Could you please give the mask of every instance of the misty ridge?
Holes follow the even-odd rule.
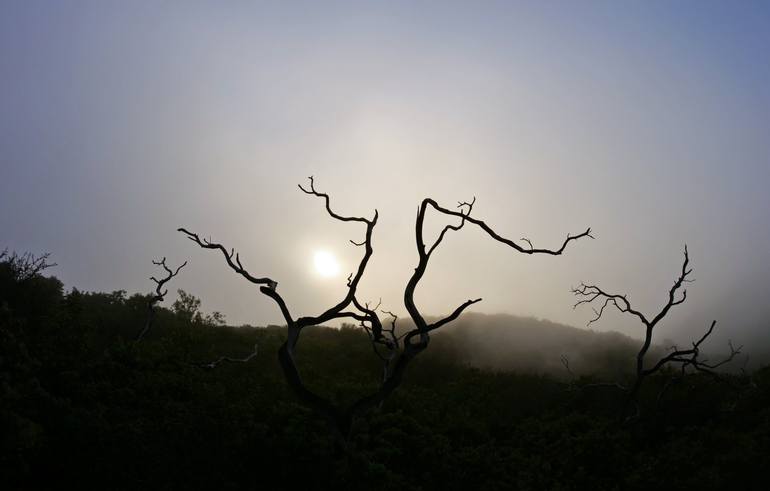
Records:
[[[454,324],[447,326],[446,330],[436,334],[435,343],[447,350],[457,362],[483,369],[550,375],[561,379],[571,377],[570,371],[576,376],[595,376],[608,379],[622,379],[633,373],[633,363],[641,341],[614,331],[602,332],[560,324],[544,319],[503,314],[467,313]],[[654,345],[650,354],[656,357],[663,353],[664,348]],[[564,358],[569,363],[569,371],[564,364]]]
[[[635,358],[642,341],[615,331],[596,330],[571,326],[539,318],[500,313],[492,314],[469,312],[433,335],[434,351],[426,353],[426,358],[438,358],[445,362],[467,366],[483,370],[550,376],[560,380],[583,377],[605,380],[625,380],[633,374]],[[674,344],[668,340],[664,340],[650,347],[650,357],[657,358],[663,356]],[[704,357],[717,359],[726,356],[718,347],[710,346],[705,349]],[[740,369],[745,358],[735,360],[723,367],[724,371],[731,372]],[[409,321],[399,320],[397,324],[399,331],[407,329]],[[432,321],[438,317],[427,316],[426,320]]]

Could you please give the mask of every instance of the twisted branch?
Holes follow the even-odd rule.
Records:
[[[300,329],[307,326],[322,324],[337,317],[339,313],[353,302],[359,282],[362,278],[369,261],[373,253],[372,242],[372,235],[378,219],[378,212],[375,208],[372,220],[363,217],[349,216],[342,216],[333,211],[330,205],[330,199],[328,194],[317,191],[314,185],[314,176],[309,176],[310,186],[308,190],[301,185],[297,185],[304,193],[324,199],[325,207],[328,213],[332,218],[345,222],[355,221],[366,224],[365,238],[363,242],[350,241],[355,245],[365,247],[365,252],[355,273],[348,277],[347,285],[348,291],[344,298],[336,305],[319,315],[299,318],[297,322]]]
[[[144,327],[138,335],[135,341],[138,342],[142,341],[145,336],[150,329],[154,319],[156,305],[164,300],[165,296],[169,291],[164,289],[164,285],[177,276],[181,269],[187,265],[187,260],[174,270],[167,266],[165,256],[159,261],[152,260],[152,263],[157,266],[161,266],[167,275],[159,279],[154,276],[149,278],[156,284],[155,291],[148,300],[148,315]]]
[[[351,412],[363,411],[366,407],[381,404],[400,383],[406,367],[412,360],[428,347],[430,340],[429,333],[457,319],[466,308],[482,300],[479,298],[465,301],[449,315],[432,323],[427,322],[414,301],[415,290],[426,271],[431,256],[449,231],[458,231],[467,223],[471,223],[481,228],[492,238],[526,254],[541,253],[559,256],[565,249],[568,243],[586,236],[593,238],[590,234],[590,228],[583,233],[575,236],[569,234],[558,250],[533,248],[526,249],[498,234],[483,221],[471,216],[475,199],[470,202],[459,202],[457,211],[442,207],[429,197],[422,201],[417,213],[415,225],[415,238],[418,255],[418,263],[405,288],[404,295],[405,307],[416,327],[403,335],[403,346],[400,354],[378,392],[359,401],[351,408]],[[423,230],[425,218],[428,206],[443,214],[461,219],[458,224],[446,225],[430,247],[426,247]]]

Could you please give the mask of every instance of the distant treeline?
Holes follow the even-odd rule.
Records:
[[[600,334],[541,321],[499,316],[468,315],[441,334],[407,374],[405,383],[384,406],[356,425],[350,451],[343,453],[334,444],[325,422],[298,403],[286,386],[274,354],[286,335],[282,327],[226,327],[221,315],[200,313],[200,301],[187,293],[167,308],[159,308],[151,330],[141,342],[134,341],[146,320],[148,295],[64,291],[60,280],[38,274],[22,278],[0,260],[0,474],[4,489],[525,489],[721,489],[730,488],[763,489],[770,458],[770,369],[728,378],[732,386],[696,375],[673,387],[662,401],[656,399],[669,374],[654,378],[641,396],[651,410],[632,426],[621,426],[617,419],[618,399],[610,390],[576,390],[560,360],[566,354],[577,377],[599,372],[599,378],[623,377],[637,342],[616,334]],[[376,388],[382,370],[363,331],[354,327],[318,328],[304,333],[299,348],[299,369],[310,386],[338,402],[349,401]],[[252,352],[256,342],[259,354],[245,363],[223,363],[210,370],[204,365],[225,355],[238,359]]]

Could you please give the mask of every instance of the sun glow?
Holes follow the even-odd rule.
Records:
[[[314,256],[314,263],[316,271],[321,277],[331,277],[339,275],[340,268],[339,264],[334,256],[330,253],[326,251],[317,251]]]

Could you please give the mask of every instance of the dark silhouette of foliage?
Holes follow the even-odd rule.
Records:
[[[669,404],[643,414],[634,426],[619,426],[605,391],[564,391],[562,382],[548,376],[476,369],[456,362],[455,334],[439,332],[431,349],[415,360],[410,375],[377,412],[356,421],[349,454],[337,455],[328,429],[311,411],[296,403],[279,365],[272,356],[256,356],[247,364],[220,364],[216,370],[200,370],[194,361],[217,358],[217,352],[247,353],[257,341],[264,352],[276,352],[285,341],[285,327],[271,326],[264,328],[202,327],[159,305],[156,321],[163,328],[151,330],[141,344],[133,342],[137,327],[145,321],[147,295],[72,291],[64,293],[57,278],[38,275],[19,283],[0,261],[0,471],[4,489],[445,489],[762,489],[766,486],[765,469],[770,462],[770,370],[764,368],[751,373],[753,385],[741,393],[728,391],[706,373],[696,373],[668,391]],[[348,404],[378,388],[383,368],[372,352],[368,334],[357,326],[340,329],[313,327],[303,331],[303,356],[296,361],[307,385],[339,404]],[[658,371],[647,378],[637,397],[651,404],[669,377]],[[720,375],[740,383],[744,375]]]
[[[7,248],[0,252],[0,261],[11,275],[15,281],[20,282],[28,280],[39,275],[46,269],[57,266],[57,264],[48,262],[51,253],[44,253],[38,256],[28,252],[19,254],[15,251],[9,252]]]

